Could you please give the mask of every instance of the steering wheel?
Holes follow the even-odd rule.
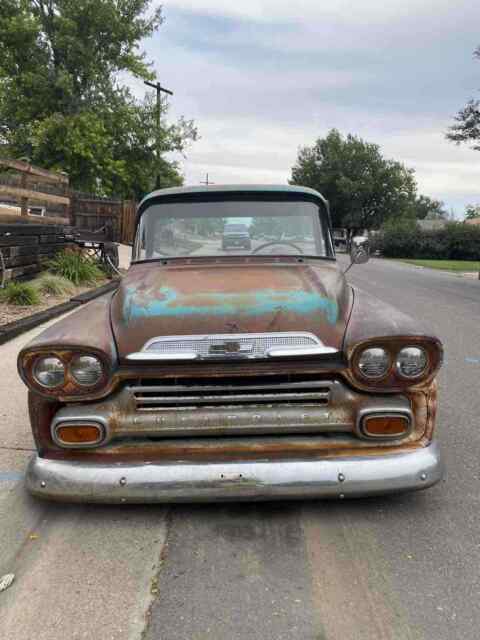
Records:
[[[293,243],[279,240],[281,241],[276,241],[265,243],[257,247],[252,251],[252,255],[257,253],[261,250],[269,246],[282,245],[286,245],[294,248],[299,253],[303,255],[303,253],[302,249]]]

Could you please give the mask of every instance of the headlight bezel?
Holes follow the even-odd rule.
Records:
[[[436,338],[428,336],[402,336],[394,337],[388,336],[364,341],[355,345],[348,354],[349,366],[348,377],[355,387],[362,390],[369,391],[400,392],[408,388],[423,386],[430,383],[438,372],[443,360],[443,348],[441,342]],[[361,354],[369,348],[382,348],[390,355],[390,367],[383,377],[369,378],[364,376],[358,364]],[[414,377],[406,377],[400,374],[396,365],[398,356],[404,348],[420,348],[425,352],[427,363],[422,373]]]
[[[20,353],[18,360],[18,370],[21,377],[27,386],[35,392],[47,398],[66,400],[80,399],[84,396],[94,397],[103,395],[103,391],[109,388],[112,383],[113,367],[106,355],[98,350],[89,348],[76,348],[68,349],[54,346],[37,349],[27,350]],[[34,373],[37,363],[43,359],[50,357],[58,358],[64,366],[65,374],[63,383],[53,388],[44,386],[37,380]],[[80,385],[71,373],[71,364],[74,359],[83,356],[91,356],[95,358],[101,363],[102,373],[98,381],[93,384],[87,385]]]

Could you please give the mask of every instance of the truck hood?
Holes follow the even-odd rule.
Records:
[[[202,335],[237,333],[286,332],[292,331],[313,333],[327,346],[340,350],[352,304],[352,294],[337,264],[332,261],[299,262],[293,261],[280,263],[220,262],[163,265],[157,262],[132,265],[112,301],[111,312],[112,325],[121,361],[130,353],[140,351],[147,341],[155,337],[178,335]]]

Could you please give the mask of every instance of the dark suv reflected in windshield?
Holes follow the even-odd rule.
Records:
[[[248,227],[244,224],[226,224],[224,228],[222,239],[222,250],[226,250],[230,248],[243,248],[249,250],[251,249],[251,241]]]

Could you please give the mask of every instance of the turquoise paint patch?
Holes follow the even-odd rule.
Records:
[[[188,295],[190,301],[193,297],[196,304],[182,304],[182,296],[170,288],[164,287],[159,290],[160,297],[141,304],[138,299],[136,288],[126,288],[124,306],[124,316],[127,322],[140,318],[157,316],[172,317],[198,315],[209,315],[220,316],[241,314],[251,316],[273,313],[280,309],[300,314],[310,314],[316,312],[324,313],[329,323],[333,325],[338,321],[338,304],[334,301],[311,292],[299,291],[286,291],[264,290],[253,293],[215,293]]]

